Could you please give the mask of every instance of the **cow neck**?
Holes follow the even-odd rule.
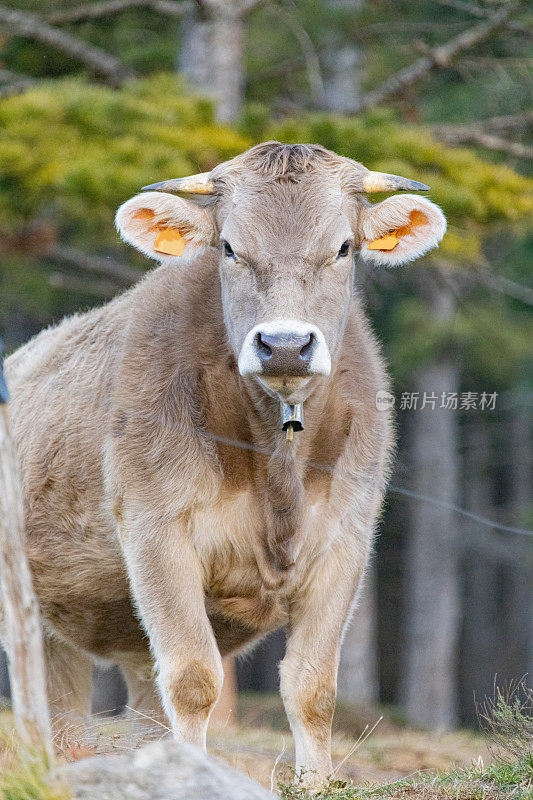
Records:
[[[303,431],[294,433],[293,441],[288,441],[280,423],[280,402],[268,396],[253,381],[245,381],[245,389],[250,401],[247,406],[249,415],[248,424],[256,454],[256,490],[262,500],[265,524],[264,534],[256,547],[256,559],[265,590],[276,590],[291,580],[301,543],[301,533],[305,499],[304,479],[313,435],[313,425],[320,421],[325,404],[326,387],[319,387],[305,403],[306,426]]]

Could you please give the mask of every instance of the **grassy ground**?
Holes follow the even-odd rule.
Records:
[[[391,713],[361,708],[339,708],[334,727],[333,748],[334,774],[328,785],[312,795],[313,800],[376,800],[388,798],[412,800],[533,800],[533,723],[530,716],[531,709],[522,701],[510,705],[502,699],[487,707],[485,735],[463,732],[445,734],[429,733],[408,728]],[[311,794],[302,786],[294,783],[291,768],[293,757],[291,737],[278,698],[257,696],[240,696],[237,724],[224,726],[210,733],[208,746],[211,752],[281,795],[282,800],[310,800]],[[68,800],[68,792],[64,787],[47,783],[45,766],[39,760],[22,758],[12,736],[12,720],[7,712],[0,716],[0,800]],[[89,731],[71,730],[59,736],[60,758],[67,761],[87,757],[95,753],[119,752],[136,747],[143,741],[168,735],[168,731],[143,718],[135,718],[134,729],[122,719],[96,719]]]
[[[334,724],[333,751],[334,775],[329,784],[312,795],[313,800],[376,800],[384,798],[436,800],[533,800],[533,723],[530,716],[532,695],[526,696],[511,706],[502,696],[480,713],[484,718],[484,734],[464,731],[452,733],[430,733],[406,727],[393,713],[372,709],[339,707]],[[292,743],[277,698],[265,698],[260,701],[243,697],[239,711],[240,726],[211,735],[211,748],[236,768],[254,777],[268,788],[272,787],[280,793],[283,800],[310,800],[311,795],[302,785],[294,784],[290,766],[293,760]]]

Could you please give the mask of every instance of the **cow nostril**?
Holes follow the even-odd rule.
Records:
[[[315,338],[314,334],[312,332],[307,335],[307,341],[302,347],[300,351],[299,356],[301,360],[307,363],[311,360],[313,348],[314,348]]]
[[[256,350],[258,354],[260,359],[263,361],[270,359],[272,355],[272,350],[270,346],[263,340],[260,332],[258,332],[255,338],[255,342]]]
[[[317,345],[317,335],[311,331],[307,332],[293,331],[289,329],[271,333],[261,330],[254,333],[253,344],[256,359],[259,363],[262,374],[275,375],[301,376],[309,374],[310,367]]]

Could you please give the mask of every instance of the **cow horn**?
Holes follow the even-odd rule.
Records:
[[[422,183],[399,176],[380,172],[368,171],[365,175],[363,181],[363,191],[368,193],[379,192],[384,192],[397,190],[418,191],[428,191],[430,187]]]
[[[142,187],[142,191],[152,190],[166,192],[182,192],[186,193],[208,195],[214,193],[214,183],[208,179],[210,173],[206,172],[182,178],[167,180]]]

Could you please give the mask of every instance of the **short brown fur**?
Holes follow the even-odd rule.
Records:
[[[321,735],[325,738],[330,735],[333,716],[335,708],[336,694],[335,690],[328,684],[319,684],[310,692],[306,692],[299,698],[299,702],[303,724],[317,734],[315,735]]]
[[[187,716],[201,714],[207,715],[218,698],[218,690],[215,676],[199,660],[193,660],[176,675],[171,681],[169,690],[171,701],[180,714]]]

